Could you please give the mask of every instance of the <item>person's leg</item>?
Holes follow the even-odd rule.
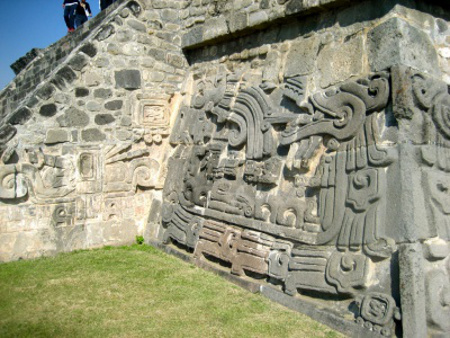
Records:
[[[72,28],[71,24],[70,26],[70,22],[69,15],[71,6],[65,6],[64,11],[64,18],[66,25],[68,29]]]
[[[76,5],[71,5],[73,6],[66,6],[65,9],[67,9],[68,24],[68,28],[70,29],[74,29],[75,25],[75,11]]]
[[[75,28],[77,28],[81,26],[81,25],[87,21],[87,17],[84,15],[78,15],[80,14],[76,15],[75,20]]]

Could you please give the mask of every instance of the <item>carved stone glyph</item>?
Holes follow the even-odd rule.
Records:
[[[236,83],[237,75],[231,73],[217,81],[198,81],[190,106],[182,107],[173,134],[179,136],[177,149],[168,173],[177,183],[167,181],[164,190],[163,221],[165,225],[164,242],[195,253],[193,258],[230,268],[230,273],[266,279],[270,283],[281,284],[285,293],[294,296],[304,294],[330,294],[341,299],[350,299],[369,290],[385,287],[372,276],[378,262],[389,261],[397,246],[385,227],[387,177],[389,168],[398,158],[396,151],[380,140],[380,124],[383,120],[390,93],[389,73],[381,72],[356,81],[349,81],[323,92],[306,95],[306,78],[287,79],[284,86]],[[390,334],[394,326],[394,311],[388,308],[383,319],[372,318],[367,299],[362,310],[363,324]],[[390,307],[397,307],[391,296],[381,293],[370,304],[385,303]],[[273,96],[290,100],[297,108],[291,111],[273,102]],[[190,117],[202,123],[187,126]],[[265,90],[279,95],[268,95]]]

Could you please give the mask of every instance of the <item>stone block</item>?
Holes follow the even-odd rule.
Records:
[[[141,88],[141,75],[139,70],[124,70],[120,71],[116,71],[115,73],[115,77],[116,87],[119,88],[123,88],[129,90],[133,90]]]
[[[84,97],[88,96],[90,92],[89,89],[80,87],[79,87],[75,89],[75,96],[78,97]]]
[[[82,130],[81,135],[81,139],[86,142],[98,142],[103,141],[106,139],[106,135],[103,133],[98,129],[94,128],[89,128],[91,129]]]
[[[121,118],[120,124],[123,126],[131,126],[132,124],[132,120],[129,116],[125,116]]]
[[[395,65],[401,64],[407,66],[436,75],[440,75],[437,54],[432,42],[426,34],[418,29],[399,18],[393,18],[384,22],[372,30],[368,34],[369,63],[372,71],[386,70]]]
[[[85,113],[73,107],[70,107],[65,111],[63,115],[59,116],[57,119],[57,121],[61,127],[78,127],[87,126],[89,123],[89,116]]]
[[[89,61],[87,57],[82,54],[77,54],[69,60],[69,64],[73,70],[80,71],[88,64]]]
[[[167,55],[168,63],[176,68],[182,68],[186,65],[185,58],[177,54],[174,54],[170,53],[168,54]]]
[[[226,20],[222,15],[221,17],[213,18],[210,19],[205,22],[204,29],[203,39],[206,40],[212,39],[222,35],[224,35],[228,33],[228,28]]]
[[[175,22],[179,20],[179,10],[169,9],[166,8],[161,11],[161,16],[162,20],[169,22]]]
[[[97,54],[97,49],[94,44],[90,43],[86,43],[88,44],[84,44],[80,49],[80,51],[81,51],[87,55],[92,58],[93,57]]]
[[[84,80],[86,85],[89,87],[94,87],[99,85],[103,82],[103,78],[96,72],[87,72],[89,73],[85,74]]]
[[[321,75],[320,86],[324,88],[339,82],[346,80],[350,77],[360,75],[363,69],[363,57],[364,53],[362,36],[356,36],[343,43],[335,43],[333,42],[322,48],[317,60],[317,66]]]
[[[403,326],[403,333],[405,337],[426,337],[426,309],[425,290],[425,279],[423,268],[423,254],[420,242],[411,244],[403,244],[399,246],[400,285],[400,289],[402,310],[402,320],[409,324]]]
[[[309,38],[301,39],[294,41],[290,47],[289,51],[287,55],[286,64],[285,77],[292,77],[298,75],[303,75],[307,74],[312,73],[315,69],[316,56],[319,48],[319,40],[314,36]]]
[[[95,65],[100,68],[106,68],[110,65],[110,61],[108,57],[106,56],[100,56],[102,57],[98,57],[95,62]]]
[[[152,57],[156,60],[161,61],[165,61],[166,52],[162,49],[156,48],[150,48],[147,53],[148,55]]]
[[[94,94],[93,92],[95,98],[107,99],[111,97],[112,95],[112,91],[111,89],[103,88],[99,88],[94,90]]]
[[[46,144],[54,144],[59,143],[70,142],[70,136],[71,136],[67,130],[61,129],[49,129],[51,130],[47,130],[45,141]]]
[[[137,20],[133,19],[129,19],[127,22],[128,25],[132,28],[140,32],[146,33],[146,26],[141,22]]]
[[[249,24],[249,18],[248,13],[244,11],[242,11],[235,13],[230,19],[229,26],[231,34],[237,31],[242,30],[248,26]]]
[[[55,104],[51,103],[52,104],[47,104],[40,107],[39,113],[40,115],[46,117],[50,117],[54,116],[57,112],[57,107]]]
[[[136,33],[128,29],[122,29],[117,33],[116,38],[118,42],[129,42],[134,40]],[[138,39],[140,35],[138,35]]]
[[[65,66],[57,72],[52,81],[53,84],[60,89],[65,89],[67,85],[72,83],[77,77],[75,73],[70,67],[66,66]]]
[[[97,116],[96,114],[95,120],[94,120],[97,125],[106,125],[114,122],[115,120],[115,118],[110,114],[98,114]]]
[[[192,46],[198,44],[203,41],[203,36],[204,32],[203,27],[199,26],[195,27],[194,27],[182,36],[182,40],[181,44],[183,48],[190,46]]]
[[[113,25],[109,24],[110,25],[105,25],[97,35],[96,38],[98,41],[102,41],[105,40],[115,33],[115,29]]]
[[[256,26],[264,23],[268,21],[268,15],[265,10],[264,12],[263,10],[251,13],[250,12],[249,19],[249,25],[252,26]]]
[[[165,73],[157,71],[150,71],[148,75],[148,80],[154,82],[160,82],[164,81],[165,77]]]
[[[38,89],[36,95],[43,100],[47,100],[48,99],[54,94],[55,90],[54,86],[51,85],[51,84],[47,84]]]
[[[86,108],[87,110],[93,112],[97,112],[101,110],[101,104],[96,101],[89,101],[88,103],[87,101]]]
[[[123,106],[123,101],[121,100],[111,100],[113,101],[106,102],[104,106],[107,110],[118,110],[122,108]]]
[[[30,109],[26,107],[22,107],[12,114],[12,116],[8,119],[8,123],[12,125],[22,125],[26,123],[31,117],[32,113]]]
[[[114,55],[117,55],[121,53],[121,51],[120,47],[116,44],[110,43],[107,47],[107,52]]]
[[[10,140],[16,135],[17,131],[16,127],[13,126],[8,124],[6,124],[0,127],[0,145],[3,144],[7,143]]]

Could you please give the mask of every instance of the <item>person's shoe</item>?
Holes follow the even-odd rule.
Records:
[[[73,28],[69,28],[68,31],[69,33],[74,32],[75,29]]]

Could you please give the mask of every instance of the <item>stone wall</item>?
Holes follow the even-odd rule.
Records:
[[[374,1],[351,3],[334,2],[332,10],[317,3],[309,8],[297,6],[300,2],[270,3],[240,1],[233,8],[228,1],[217,16],[193,6],[192,13],[202,13],[203,19],[186,19],[188,28],[182,42],[191,67],[192,90],[185,95],[170,140],[176,151],[170,159],[160,212],[152,211],[149,228],[163,224],[155,244],[201,266],[214,269],[253,290],[258,290],[268,297],[327,322],[350,335],[363,335],[420,337],[448,333],[448,305],[450,253],[447,202],[449,143],[447,101],[449,97],[449,40],[448,13],[437,7]],[[311,309],[307,304],[315,304],[326,312]],[[196,20],[205,22],[189,27]]]
[[[0,258],[4,261],[48,255],[63,251],[114,244],[132,243],[144,230],[152,200],[160,197],[166,171],[165,164],[170,153],[168,138],[172,118],[178,104],[187,65],[176,38],[180,26],[160,19],[160,12],[134,1],[125,1],[112,8],[97,27],[90,25],[91,31],[76,31],[75,36],[66,37],[55,45],[65,44],[71,37],[77,43],[67,57],[41,71],[42,58],[34,59],[4,92],[9,92],[15,85],[15,95],[26,97],[7,107],[12,112],[4,116],[1,131],[2,158],[0,199]],[[32,76],[35,70],[43,72],[45,79],[31,89],[19,87],[22,79]],[[156,25],[159,29],[152,34],[151,27]],[[85,39],[80,38],[85,32],[89,33]]]
[[[449,334],[450,248],[449,176],[450,36],[448,4],[441,8],[432,1],[333,1],[267,0],[145,1],[120,1],[35,89],[23,92],[24,98],[6,109],[1,132],[2,155],[0,201],[0,247],[2,260],[34,257],[74,249],[133,242],[135,235],[144,235],[147,242],[228,278],[241,285],[324,322],[349,335],[427,337]],[[33,60],[23,72],[33,72]]]

